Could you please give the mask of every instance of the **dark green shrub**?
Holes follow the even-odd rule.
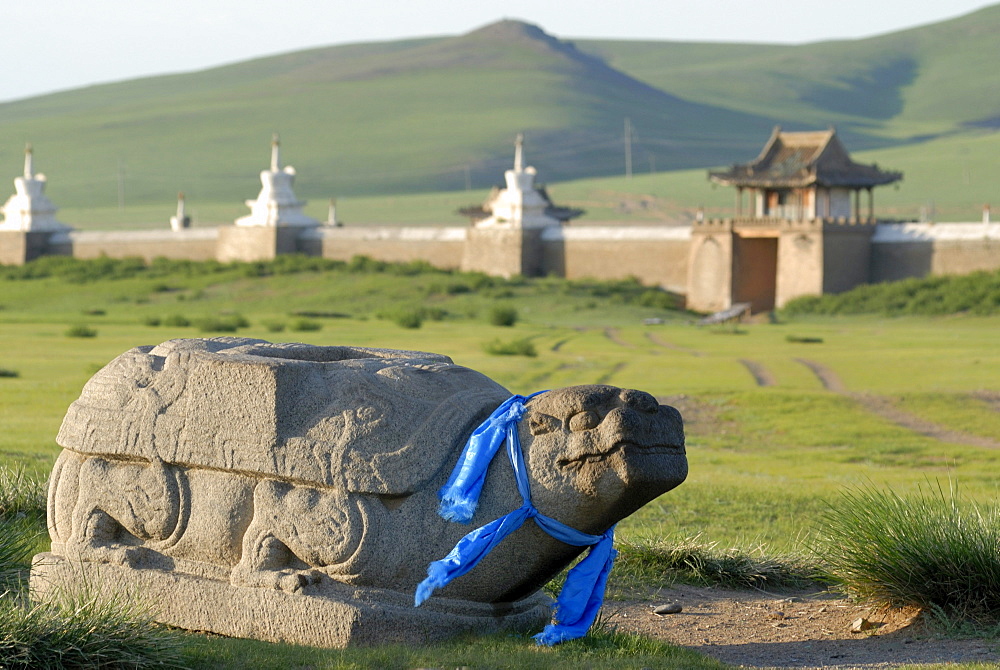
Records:
[[[186,327],[191,325],[190,320],[181,315],[170,315],[164,319],[163,324],[169,327]]]
[[[385,272],[389,264],[382,261],[378,261],[366,256],[354,256],[348,263],[346,267],[347,271],[353,273],[380,273]]]
[[[790,334],[785,337],[785,341],[792,343],[823,343],[824,339],[820,337],[806,336],[801,336]]]
[[[70,327],[65,333],[66,337],[89,338],[96,337],[97,331],[83,324],[78,324]]]
[[[503,327],[512,327],[517,321],[519,316],[517,309],[510,305],[495,305],[490,308],[488,315],[488,320],[491,325]]]
[[[249,320],[239,313],[222,313],[219,317],[233,324],[238,328],[245,328],[250,326]]]
[[[106,311],[103,309],[85,309],[81,313],[87,316],[102,316],[106,315]]]
[[[19,372],[16,370],[5,368],[0,368],[0,378],[15,378],[19,377]]]
[[[202,332],[212,332],[231,333],[236,332],[239,328],[244,327],[248,324],[244,318],[238,315],[223,315],[204,317],[196,320],[194,325]]]
[[[152,327],[156,327],[160,326],[161,322],[160,317],[156,316],[148,316],[143,319],[143,324]]]
[[[286,326],[285,322],[276,320],[267,320],[262,322],[262,324],[268,332],[276,333],[285,331]]]
[[[342,312],[319,311],[307,310],[291,312],[292,316],[296,316],[310,318],[325,318],[329,319],[350,318],[350,315]]]
[[[637,303],[642,306],[665,310],[676,309],[679,307],[679,299],[676,295],[660,289],[645,289],[640,292],[638,296]]]
[[[410,329],[416,329],[421,327],[423,322],[423,316],[420,310],[405,310],[394,315],[392,319],[399,327]]]
[[[496,339],[483,345],[483,349],[487,354],[496,355],[515,355],[533,357],[537,357],[537,351],[534,345],[529,338],[523,338],[509,341],[504,341]]]
[[[431,307],[427,308],[423,308],[421,311],[422,316],[431,321],[442,321],[448,316],[448,312],[445,309],[436,307]]]
[[[299,332],[314,331],[322,330],[322,324],[319,322],[304,318],[299,318],[294,320],[293,320],[289,326],[290,330]]]

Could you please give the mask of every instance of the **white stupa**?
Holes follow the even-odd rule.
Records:
[[[518,134],[515,143],[514,169],[505,171],[506,189],[496,189],[482,207],[484,211],[491,212],[489,216],[476,222],[474,226],[485,228],[495,227],[512,228],[537,228],[560,225],[564,219],[553,216],[553,206],[543,189],[536,188],[534,183],[537,172],[534,167],[523,165],[523,135]]]
[[[43,194],[47,178],[42,174],[35,174],[33,168],[33,148],[28,144],[25,150],[24,175],[14,179],[16,193],[9,198],[2,208],[4,219],[0,224],[0,230],[13,230],[29,232],[54,232],[70,230],[71,227],[56,220],[54,216],[57,210],[53,203]]]
[[[311,227],[321,225],[319,221],[305,215],[302,210],[306,202],[298,200],[292,188],[296,172],[291,166],[282,167],[280,159],[280,144],[277,134],[272,139],[271,168],[260,173],[262,188],[256,200],[247,200],[246,204],[251,208],[251,214],[236,220],[235,224],[239,226],[284,227]]]
[[[175,232],[179,232],[190,227],[191,221],[191,217],[186,214],[185,203],[185,197],[182,191],[178,196],[178,201],[176,214],[170,218],[170,223],[171,229]]]

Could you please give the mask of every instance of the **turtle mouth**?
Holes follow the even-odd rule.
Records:
[[[585,465],[603,462],[615,454],[621,452],[627,455],[645,456],[658,455],[667,455],[674,456],[686,454],[684,445],[667,444],[645,445],[630,441],[624,440],[615,443],[610,449],[596,453],[583,453],[571,458],[561,459],[556,462],[560,467],[579,468]]]

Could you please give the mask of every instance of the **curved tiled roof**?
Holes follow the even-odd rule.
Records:
[[[709,172],[709,178],[718,183],[735,186],[765,188],[800,187],[815,185],[830,187],[865,188],[892,183],[903,178],[901,172],[883,171],[876,165],[864,165],[853,162],[832,128],[826,131],[784,132],[776,126],[770,139],[758,157],[751,163],[733,165],[729,170]]]

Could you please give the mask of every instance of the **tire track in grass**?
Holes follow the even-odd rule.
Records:
[[[761,387],[767,387],[776,385],[776,380],[772,373],[764,366],[758,362],[747,359],[739,359],[739,361],[749,372],[753,377],[757,385]]]
[[[620,331],[616,328],[608,327],[604,329],[604,335],[612,342],[620,346],[628,348],[635,348],[635,346],[621,338]]]
[[[650,332],[646,332],[645,335],[648,340],[655,345],[660,347],[687,353],[700,357],[705,355],[703,352],[673,344],[662,339],[654,333]]]
[[[1000,412],[1000,392],[987,390],[980,390],[970,393],[971,397],[988,405],[994,412]]]
[[[573,337],[567,337],[553,344],[550,350],[553,352],[558,352],[561,348],[564,345],[570,341]]]
[[[944,442],[994,449],[1000,449],[1000,442],[988,438],[951,429],[922,418],[897,407],[890,398],[869,393],[849,391],[833,370],[815,361],[798,358],[793,359],[811,370],[826,390],[851,398],[866,410],[901,427],[924,436]]]
[[[835,372],[829,368],[817,362],[811,360],[800,358],[794,358],[793,360],[809,369],[816,377],[824,388],[829,391],[842,394],[848,394],[846,387]]]
[[[611,379],[627,367],[629,364],[623,361],[618,363],[610,370],[598,378],[595,384],[606,384],[610,383]]]

